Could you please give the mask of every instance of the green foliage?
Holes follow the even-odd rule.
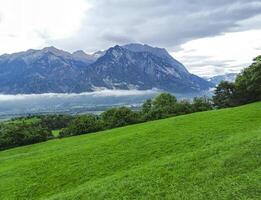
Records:
[[[136,199],[149,200],[200,200],[244,199],[259,200],[261,195],[260,187],[261,171],[261,102],[239,107],[212,111],[202,112],[120,128],[104,131],[100,133],[83,135],[60,140],[56,139],[34,145],[26,146],[0,152],[0,200],[16,199],[23,200],[34,199],[67,200],[71,199],[84,200]]]
[[[162,112],[167,115],[169,114],[173,114],[174,108],[175,105],[177,101],[176,97],[168,93],[162,93],[156,97],[153,101],[152,103],[153,105],[153,109],[156,110],[160,110],[158,111]]]
[[[113,108],[109,109],[101,114],[101,119],[105,128],[108,128],[119,127],[127,125],[136,123],[140,121],[138,112],[136,113],[130,109],[125,107],[121,107],[119,108]]]
[[[192,103],[193,111],[196,112],[205,111],[213,109],[212,103],[210,99],[204,96],[205,97],[195,97],[193,100],[193,105]]]
[[[100,121],[97,117],[98,116],[90,115],[83,115],[77,117],[72,121],[70,123],[67,128],[61,130],[61,131],[59,134],[60,137],[70,136],[75,135],[79,135],[94,132],[98,131],[103,129],[102,125]]]
[[[20,124],[28,124],[39,123],[41,121],[39,116],[29,115],[30,116],[21,117],[13,118],[10,120],[5,123]]]
[[[66,114],[57,114],[53,115],[42,115],[38,117],[41,119],[41,123],[43,127],[47,127],[50,130],[55,130],[67,127],[70,122],[74,119],[74,117]]]
[[[142,106],[142,113],[145,114],[149,113],[151,111],[152,107],[152,101],[153,100],[149,99],[145,101]]]
[[[181,115],[190,113],[194,112],[193,106],[194,105],[189,102],[190,101],[183,100],[181,101],[180,101],[175,104],[174,111],[175,115]]]
[[[220,108],[232,107],[232,106],[236,105],[235,102],[235,93],[236,87],[235,89],[235,84],[230,82],[224,81],[223,81],[216,87],[215,94],[213,97],[213,101],[216,106]]]
[[[40,142],[45,141],[49,138],[51,137],[51,132],[47,129],[38,124],[15,123],[14,123],[10,123],[6,124],[0,124],[0,150],[1,150],[13,147],[31,144]]]
[[[174,115],[175,106],[177,102],[177,101],[176,97],[168,93],[162,93],[160,94],[152,100],[147,100],[142,106],[143,119],[146,121],[152,120],[165,118],[170,116],[173,115]]]
[[[198,97],[194,98],[193,103],[191,103],[188,101],[182,100],[184,101],[177,101],[176,97],[170,94],[166,93],[163,93],[158,96],[152,100],[147,100],[142,106],[143,119],[146,121],[165,118],[167,117],[174,116],[191,113],[194,112],[205,111],[213,109],[212,103],[210,99],[206,97]]]
[[[215,91],[215,95],[213,98],[214,103],[218,108],[222,108],[241,105],[253,102],[260,101],[261,99],[261,56],[258,56],[258,57],[254,59],[254,63],[252,64],[247,68],[240,74],[237,77],[235,83],[223,82],[222,82],[217,86]]]
[[[238,98],[239,104],[244,104],[261,100],[261,56],[258,56],[258,57],[254,59],[254,63],[244,70],[243,71],[240,75],[238,75],[235,82],[237,95],[236,98]]]

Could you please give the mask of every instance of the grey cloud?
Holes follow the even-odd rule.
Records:
[[[110,42],[115,42],[117,44],[122,43],[126,43],[135,42],[135,40],[130,37],[126,36],[128,35],[113,33],[115,34],[107,33],[103,33],[105,34],[101,37],[105,38],[103,39]]]
[[[74,48],[83,49],[89,52],[101,49],[105,49],[112,45],[133,42],[147,43],[155,46],[164,47],[171,51],[177,50],[180,44],[190,40],[205,37],[218,35],[227,32],[247,29],[251,29],[251,19],[253,19],[261,13],[261,0],[183,0],[98,0],[88,0],[92,4],[92,8],[86,12],[86,19],[82,22],[82,27],[77,34],[72,37],[65,40],[47,41],[51,44],[57,45],[62,48],[70,50],[76,50]],[[261,24],[253,23],[253,26],[261,28]]]

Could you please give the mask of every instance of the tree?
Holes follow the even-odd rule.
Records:
[[[224,108],[234,106],[236,105],[235,100],[235,93],[236,89],[235,84],[230,82],[224,81],[223,81],[216,87],[213,98],[214,105],[218,107],[219,108]]]
[[[50,130],[52,130],[64,128],[68,126],[69,124],[75,117],[65,114],[55,114],[51,115],[43,115],[38,117],[41,119],[41,122],[40,122],[43,127],[47,127]]]
[[[253,102],[261,100],[261,56],[259,56],[255,58],[253,63],[240,74],[237,77],[235,82],[236,90],[236,97],[238,101],[238,104],[244,104]]]
[[[41,125],[33,123],[29,124],[23,123],[10,123],[8,124],[4,124],[0,125],[0,148],[1,150],[13,147],[31,144],[43,141],[45,141],[51,137],[51,132],[47,129],[42,127]]]
[[[122,107],[118,108],[113,108],[109,109],[101,114],[101,119],[104,125],[104,127],[109,128],[119,127],[127,125],[132,124],[139,122],[140,119],[139,118],[138,113],[133,112],[131,109],[125,107]]]
[[[153,109],[163,113],[167,115],[169,114],[173,114],[174,112],[174,107],[177,102],[177,101],[176,97],[168,93],[162,93],[156,97],[152,102],[153,106]]]
[[[102,125],[99,119],[94,115],[81,115],[83,116],[79,116],[75,119],[69,123],[68,127],[62,130],[59,135],[61,137],[73,135],[78,135],[85,134],[98,131],[103,129]]]
[[[176,103],[175,106],[174,111],[175,109],[175,115],[181,115],[191,113],[193,112],[193,106],[189,101],[183,100],[181,101]]]
[[[153,100],[149,99],[145,101],[142,106],[142,113],[145,114],[149,113],[151,111],[152,107],[152,101]]]
[[[195,112],[204,111],[211,110],[212,108],[212,103],[210,99],[205,96],[203,97],[195,97],[193,100],[193,105],[192,103],[193,111]]]
[[[174,114],[175,110],[175,106],[177,102],[177,101],[176,97],[168,93],[161,93],[152,100],[150,99],[145,101],[143,105],[142,106],[142,117],[143,121],[147,121],[152,120],[164,118],[170,116]]]

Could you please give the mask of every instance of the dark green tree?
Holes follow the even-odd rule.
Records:
[[[213,100],[215,106],[219,108],[224,108],[234,106],[236,105],[235,100],[235,93],[236,89],[235,84],[230,82],[224,81],[222,81],[216,88],[214,93]]]
[[[128,108],[124,107],[119,107],[121,108],[113,108],[109,109],[101,114],[101,119],[104,125],[104,127],[108,128],[119,127],[127,125],[136,123],[140,121],[138,113],[135,112]]]
[[[259,56],[255,58],[253,63],[240,74],[237,77],[235,82],[236,90],[236,96],[238,104],[244,104],[253,102],[261,100],[261,56]]]
[[[5,149],[13,147],[31,144],[43,141],[45,141],[51,137],[51,132],[47,129],[38,124],[15,123],[14,123],[11,123],[7,124],[1,124],[0,127],[0,150]]]
[[[162,112],[167,115],[169,114],[173,114],[174,112],[174,108],[177,101],[176,97],[168,93],[162,93],[156,97],[152,102],[153,106],[153,109],[158,111]]]
[[[145,101],[142,106],[142,113],[145,114],[149,113],[151,111],[152,107],[152,101],[153,100],[149,99]]]
[[[191,113],[193,112],[193,106],[190,102],[185,100],[182,100],[180,101],[175,104],[175,108],[174,109],[175,115],[181,115]]]
[[[78,135],[85,134],[98,131],[103,129],[101,121],[94,115],[83,115],[77,117],[69,123],[68,127],[64,129],[60,132],[60,137],[68,136],[73,135]]]
[[[193,99],[192,108],[193,106],[193,110],[194,112],[205,111],[210,110],[213,108],[212,104],[211,99],[210,99],[205,96],[203,97],[196,97]]]

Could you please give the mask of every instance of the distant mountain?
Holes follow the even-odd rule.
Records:
[[[228,74],[214,76],[209,78],[206,78],[206,80],[214,84],[214,85],[218,85],[221,81],[225,81],[234,82],[238,73],[226,73]]]
[[[9,55],[7,54],[0,56],[0,93],[12,94],[23,93],[41,93],[56,92],[60,93],[67,92],[81,92],[87,90],[89,86],[85,79],[86,76],[84,72],[87,66],[89,66],[93,61],[92,59],[88,59],[88,56],[84,57],[83,55],[79,56],[79,54],[75,55],[52,47],[48,47],[41,50],[29,50],[25,52],[22,52]]]
[[[99,89],[135,89],[142,90],[155,88],[172,92],[185,93],[199,92],[209,89],[213,84],[194,75],[190,74],[182,64],[170,56],[165,49],[151,47],[147,45],[135,44],[120,46],[114,46],[105,51],[100,51],[93,54],[89,55],[82,51],[77,51],[72,54],[52,47],[48,47],[41,50],[30,50],[23,52],[12,54],[7,54],[0,56],[0,93],[11,94],[16,94],[21,93],[25,94],[54,92],[57,93],[68,93],[72,92],[77,93],[88,91],[93,91]]]

